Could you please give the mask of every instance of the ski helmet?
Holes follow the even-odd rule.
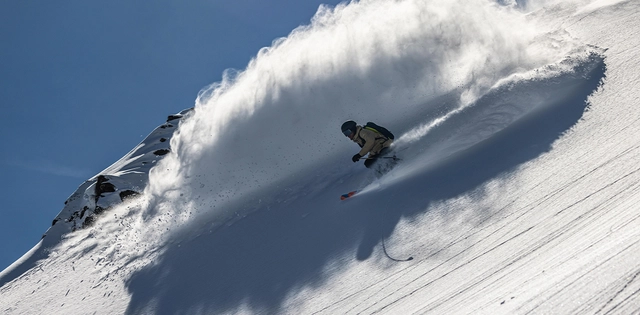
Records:
[[[341,130],[344,134],[348,136],[349,135],[345,132],[347,131],[351,131],[351,133],[355,133],[357,129],[357,125],[355,121],[349,120],[351,121],[347,121],[341,125]]]

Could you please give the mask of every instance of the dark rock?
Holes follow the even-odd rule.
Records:
[[[81,212],[79,217],[81,218],[84,217],[86,210],[90,209],[86,206],[84,206]]]
[[[103,175],[99,175],[97,178],[97,183],[100,184],[104,182],[110,181],[109,180],[109,178]]]
[[[84,221],[82,225],[82,228],[85,228],[91,226],[95,221],[95,220],[94,216],[88,216]]]
[[[135,191],[129,190],[124,190],[126,191],[121,191],[119,194],[121,200],[123,201],[128,198],[134,197],[139,195],[139,193]]]
[[[168,154],[170,152],[172,152],[168,149],[160,149],[155,151],[154,150],[154,154],[158,156],[160,156]]]
[[[96,206],[95,211],[94,209],[94,214],[98,215],[99,214],[100,214],[106,210],[106,209],[99,206]]]
[[[182,118],[182,115],[169,115],[167,119],[167,122],[178,119]]]
[[[98,190],[97,194],[100,195],[103,193],[108,192],[114,192],[116,191],[116,187],[112,184],[107,182],[108,183],[102,183],[98,186]]]

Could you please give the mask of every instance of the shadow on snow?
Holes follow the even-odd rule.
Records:
[[[344,192],[344,187],[329,187],[317,195],[282,206],[256,212],[230,226],[169,247],[157,263],[133,274],[127,283],[131,298],[127,314],[146,312],[162,314],[201,312],[219,313],[233,311],[240,308],[269,313],[277,313],[289,294],[306,286],[321,286],[328,273],[326,269],[329,263],[343,256],[355,255],[358,260],[368,259],[384,237],[389,237],[402,217],[419,215],[425,211],[432,202],[451,198],[472,190],[486,182],[548,151],[555,140],[579,121],[585,111],[587,97],[597,89],[606,72],[604,61],[599,56],[585,76],[551,80],[523,82],[520,86],[483,97],[478,103],[451,120],[454,125],[457,120],[463,124],[491,109],[492,104],[527,101],[525,90],[540,89],[550,94],[546,103],[482,141],[441,161],[433,168],[385,189],[382,195],[369,194],[351,202],[340,202],[337,197]],[[311,213],[304,218],[300,212]],[[403,207],[394,207],[399,201]],[[520,96],[511,98],[514,92]]]

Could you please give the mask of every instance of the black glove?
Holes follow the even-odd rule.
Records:
[[[362,156],[359,154],[355,154],[352,158],[352,160],[354,163],[358,161],[359,161]]]

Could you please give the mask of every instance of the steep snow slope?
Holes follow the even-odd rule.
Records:
[[[109,210],[92,227],[64,235],[40,261],[32,260],[0,288],[0,309],[7,313],[389,313],[633,313],[639,310],[636,252],[638,248],[638,141],[638,28],[639,5],[632,1],[546,2],[544,7],[525,16],[508,7],[473,1],[438,3],[366,1],[320,11],[312,23],[260,53],[245,70],[202,92],[194,112],[171,139],[171,151],[150,174],[150,183],[142,197]],[[344,119],[379,121],[401,136],[395,145],[403,163],[380,180],[347,159],[355,149],[336,129]],[[358,187],[365,191],[352,200],[340,201],[337,196]],[[391,259],[413,257],[408,263]]]
[[[148,182],[148,172],[166,154],[170,151],[169,142],[181,118],[191,110],[187,109],[177,114],[168,116],[167,121],[157,128],[138,145],[118,161],[92,178],[84,182],[65,202],[65,206],[59,214],[53,219],[52,226],[43,236],[41,240],[36,246],[17,261],[0,273],[0,286],[34,267],[39,260],[46,259],[49,253],[67,233],[91,226],[98,215],[119,204],[126,199],[140,194]]]

